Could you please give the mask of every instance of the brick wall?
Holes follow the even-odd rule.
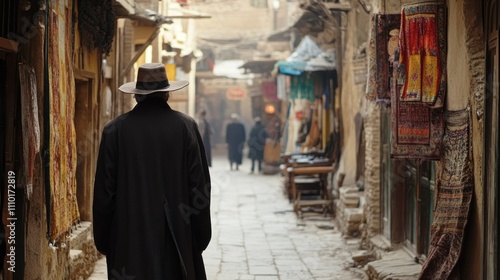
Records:
[[[366,201],[365,208],[366,226],[364,229],[363,236],[368,238],[381,232],[381,214],[380,199],[381,195],[380,186],[380,161],[381,151],[380,116],[380,108],[372,102],[366,102],[366,114],[364,117],[364,130],[366,142],[365,167],[365,197]]]

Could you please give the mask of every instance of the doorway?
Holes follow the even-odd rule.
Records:
[[[91,205],[93,193],[93,175],[94,171],[93,167],[94,151],[96,144],[96,132],[94,128],[95,119],[94,117],[93,94],[92,96],[93,88],[93,75],[83,75],[80,73],[75,73],[76,78],[75,83],[75,90],[76,94],[75,103],[75,112],[74,121],[76,133],[77,156],[76,177],[77,200],[81,221],[92,221],[92,214]]]
[[[486,46],[486,80],[484,130],[484,152],[483,159],[484,169],[483,173],[484,183],[484,222],[483,279],[496,279],[499,277],[498,268],[498,251],[500,248],[498,240],[498,217],[499,213],[498,204],[498,184],[499,120],[499,87],[498,89],[499,77],[498,22],[498,0],[488,0],[484,8],[485,30],[487,39]]]

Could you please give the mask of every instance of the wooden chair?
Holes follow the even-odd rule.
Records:
[[[294,210],[301,219],[304,213],[303,209],[307,207],[308,208],[319,209],[325,215],[333,212],[333,202],[332,197],[328,188],[328,174],[334,171],[333,165],[329,165],[325,166],[295,166],[289,167],[287,171],[290,175],[290,179],[292,199]]]
[[[282,158],[284,163],[282,167],[285,178],[285,191],[290,201],[294,206],[294,210],[301,218],[303,215],[303,208],[319,208],[323,214],[333,213],[333,201],[328,186],[328,175],[334,171],[337,160],[336,151],[337,147],[334,143],[338,143],[332,134],[330,140],[323,152],[318,152],[297,154],[285,155]]]

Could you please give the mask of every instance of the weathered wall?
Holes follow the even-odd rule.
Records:
[[[342,151],[339,163],[339,168],[336,174],[346,174],[342,185],[351,185],[355,184],[356,168],[357,168],[356,143],[357,141],[354,121],[355,115],[359,112],[364,100],[365,83],[356,84],[355,79],[353,60],[357,52],[358,47],[357,42],[361,40],[359,38],[362,28],[356,25],[358,17],[369,17],[355,1],[351,2],[352,8],[347,14],[345,23],[347,28],[345,32],[344,52],[342,58],[342,85],[340,101],[341,119],[341,125]],[[365,37],[365,42],[369,38]]]
[[[366,223],[365,232],[362,236],[369,238],[377,234],[381,233],[381,207],[380,203],[381,193],[381,172],[380,168],[381,162],[381,138],[380,119],[381,110],[374,102],[366,102],[364,110],[364,128],[366,144],[365,165],[365,183],[365,197],[366,201],[365,210]]]
[[[484,46],[484,38],[482,26],[482,12],[481,1],[469,0],[462,0],[454,1],[448,0],[449,21],[448,28],[448,105],[447,110],[463,109],[469,105],[471,109],[471,130],[472,137],[471,150],[474,172],[474,194],[471,204],[471,208],[464,238],[461,257],[458,264],[462,279],[481,279],[483,237],[482,230],[484,216],[483,211],[483,193],[482,158],[484,153],[483,148],[483,125],[482,116],[484,104],[485,59]]]

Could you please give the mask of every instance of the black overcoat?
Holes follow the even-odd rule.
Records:
[[[242,164],[243,149],[246,139],[246,135],[245,128],[243,124],[238,122],[229,123],[226,127],[226,142],[228,145],[228,157],[230,162],[235,162],[238,164]]]
[[[150,97],[136,105],[133,110],[115,119],[106,125],[102,134],[95,179],[93,211],[93,224],[95,243],[98,250],[107,256],[108,279],[164,279],[206,279],[204,266],[201,253],[207,247],[211,237],[210,202],[210,177],[204,149],[196,123],[192,118],[171,109],[167,103],[158,98]]]
[[[264,125],[259,122],[254,125],[251,129],[249,136],[248,143],[249,149],[249,153],[248,155],[250,159],[261,160],[263,160],[264,154],[264,150],[267,137],[267,133],[266,128]]]

